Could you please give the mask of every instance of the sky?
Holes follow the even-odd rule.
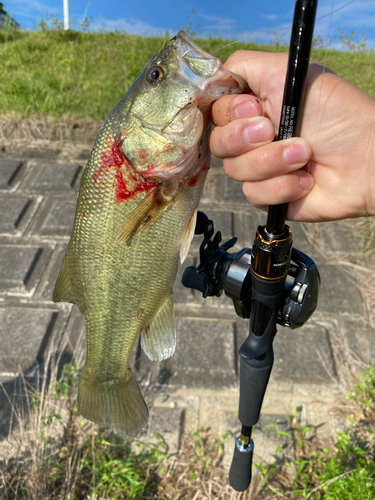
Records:
[[[222,0],[131,0],[70,0],[70,24],[73,29],[79,29],[84,18],[91,16],[90,30],[122,30],[132,34],[149,35],[164,35],[167,31],[172,37],[182,28],[186,29],[190,22],[192,32],[200,36],[220,36],[225,39],[251,41],[257,43],[281,42],[289,44],[290,30],[294,10],[295,0],[234,1]],[[349,35],[354,29],[356,40],[362,40],[364,32],[368,40],[367,48],[375,48],[375,0],[319,0],[317,18],[315,25],[315,35],[319,35],[324,43],[339,49],[345,49],[340,40],[340,31]],[[63,22],[63,0],[2,0],[5,7],[20,24],[22,29],[36,29],[41,19],[50,19],[51,15]]]

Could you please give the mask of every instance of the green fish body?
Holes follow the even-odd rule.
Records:
[[[194,232],[196,210],[209,166],[208,136],[210,125],[207,112],[209,105],[223,94],[247,91],[246,84],[223,67],[219,60],[206,53],[190,40],[184,32],[179,32],[173,43],[154,56],[124,97],[107,118],[97,138],[81,181],[73,231],[54,291],[54,301],[67,301],[76,304],[86,318],[87,358],[80,384],[78,397],[79,411],[86,418],[109,428],[122,435],[135,435],[147,424],[148,410],[128,363],[137,337],[141,333],[141,346],[151,360],[164,360],[174,353],[176,341],[172,291],[179,259],[183,261],[187,254]]]

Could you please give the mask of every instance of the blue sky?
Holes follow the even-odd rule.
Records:
[[[186,27],[192,18],[192,30],[203,36],[210,35],[233,39],[243,39],[260,43],[275,41],[276,37],[283,42],[289,43],[290,32],[289,27],[293,18],[294,0],[237,1],[219,0],[134,0],[130,1],[120,0],[70,0],[70,15],[72,28],[78,29],[85,16],[92,16],[90,29],[122,30],[143,35],[163,34],[167,31],[173,35],[182,27]],[[320,0],[315,28],[315,33],[320,35],[324,41],[329,40],[335,47],[339,48],[338,28],[349,34],[352,29],[356,32],[356,39],[360,36],[359,32],[366,33],[369,47],[375,48],[375,0]],[[51,14],[62,21],[63,17],[63,0],[3,0],[5,7],[21,25],[22,29],[34,29],[42,18],[49,18]]]

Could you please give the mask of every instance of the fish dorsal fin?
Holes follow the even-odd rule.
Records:
[[[170,295],[161,306],[154,318],[149,327],[141,332],[141,347],[149,358],[153,361],[161,361],[170,357],[174,354],[176,343],[176,330],[174,317],[173,300],[172,294]]]
[[[190,219],[186,227],[184,232],[183,239],[180,250],[180,260],[181,264],[184,262],[188,254],[194,234],[196,225],[197,215],[197,210],[195,210]]]
[[[68,264],[67,263],[67,253],[65,255],[58,278],[54,289],[53,296],[53,301],[56,302],[63,302],[61,301],[67,302],[76,303],[71,282]]]
[[[124,221],[117,234],[117,242],[126,242],[135,237],[145,233],[151,228],[161,215],[169,206],[172,203],[173,199],[165,200],[163,196],[161,188],[158,186],[151,190],[149,194],[143,199]]]

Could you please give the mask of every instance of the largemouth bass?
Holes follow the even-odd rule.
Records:
[[[78,403],[81,415],[122,435],[135,435],[146,425],[148,416],[147,406],[129,366],[129,361],[137,336],[141,333],[141,346],[151,360],[163,360],[174,354],[176,339],[172,292],[179,258],[184,261],[194,233],[196,211],[209,165],[208,134],[210,126],[208,112],[210,104],[224,94],[245,92],[248,85],[240,78],[230,73],[218,59],[208,54],[190,40],[185,32],[180,32],[173,40],[151,59],[144,70],[106,120],[97,138],[81,182],[73,231],[54,291],[53,300],[73,302],[85,316],[87,343],[87,358],[79,388]]]

